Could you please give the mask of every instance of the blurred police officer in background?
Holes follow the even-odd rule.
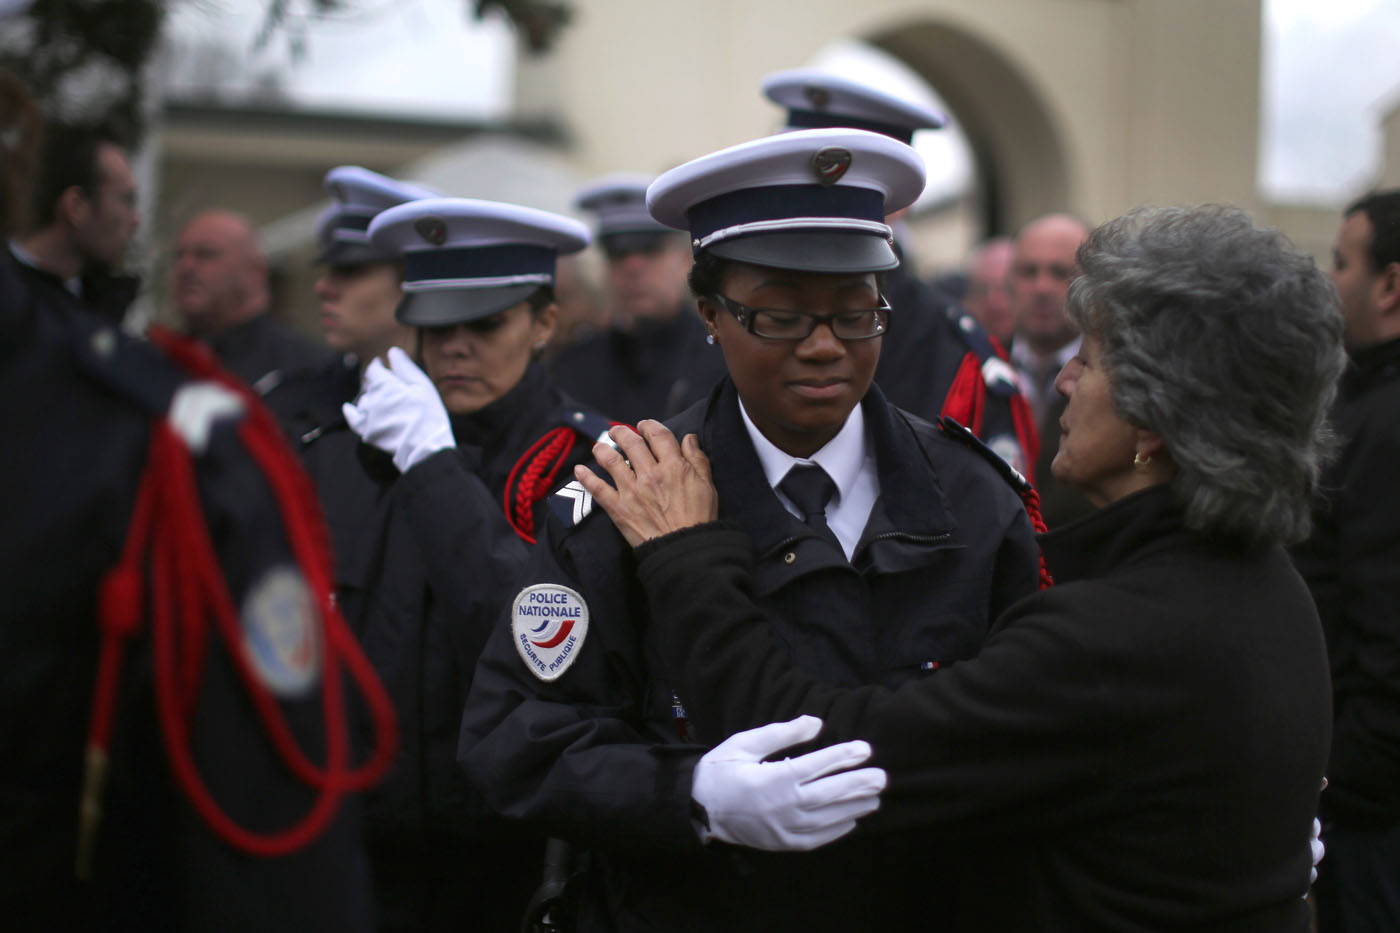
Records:
[[[226,368],[263,396],[290,375],[324,366],[332,355],[326,347],[297,333],[272,315],[266,260],[249,219],[228,210],[208,210],[197,215],[183,227],[176,241],[172,274],[172,290],[175,313],[186,333],[206,343]]]
[[[827,682],[900,684],[977,653],[991,615],[1037,586],[1037,557],[1030,524],[998,458],[963,431],[954,438],[890,405],[872,382],[888,318],[878,276],[898,265],[884,218],[923,190],[923,165],[909,146],[872,132],[830,129],[770,137],[712,154],[664,174],[650,188],[651,211],[697,244],[691,283],[704,323],[725,356],[729,374],[704,401],[672,420],[677,433],[697,433],[713,458],[723,517],[741,527],[752,543],[765,619],[796,663]],[[927,914],[927,897],[937,902],[939,874],[927,838],[900,838],[875,847],[832,847],[820,855],[788,856],[733,852],[689,806],[692,780],[702,767],[754,762],[814,736],[779,727],[708,752],[696,740],[658,662],[651,621],[633,579],[632,551],[576,484],[551,500],[559,509],[534,553],[526,581],[487,645],[463,719],[461,760],[494,807],[592,850],[570,893],[578,929],[739,930],[877,928],[883,918],[901,926]]]
[[[946,414],[970,429],[1017,471],[1030,477],[1038,444],[1033,424],[1010,371],[979,325],[952,300],[940,294],[910,271],[910,258],[898,242],[894,244],[902,264],[887,274],[884,294],[891,305],[890,332],[899,335],[882,352],[875,380],[893,404],[933,423]],[[881,133],[909,145],[916,130],[941,128],[946,122],[941,114],[864,84],[814,69],[799,69],[773,73],[762,82],[764,95],[787,110],[786,128],[848,127]]]
[[[1393,479],[1400,458],[1400,189],[1369,194],[1348,206],[1334,246],[1332,280],[1340,295],[1350,364],[1342,379],[1331,420],[1344,445],[1342,455],[1325,472],[1312,537],[1295,551],[1295,559],[1314,596],[1327,638],[1332,674],[1334,724],[1327,787],[1321,799],[1327,857],[1320,867],[1316,893],[1319,932],[1326,933],[1400,929],[1400,532],[1400,498]]]
[[[329,455],[329,461],[338,465],[320,470],[317,454],[328,446],[339,447],[342,443],[317,442],[328,433],[340,432],[352,449],[359,441],[346,426],[339,406],[357,396],[364,367],[394,346],[410,351],[415,347],[413,329],[395,319],[395,311],[401,298],[402,265],[398,256],[372,247],[367,234],[368,224],[378,212],[409,200],[437,196],[437,192],[383,176],[357,166],[339,166],[328,171],[324,184],[333,201],[319,218],[317,234],[319,252],[314,263],[322,268],[315,285],[325,343],[333,352],[319,367],[305,368],[287,375],[265,395],[268,406],[275,412],[323,493],[323,502],[334,528],[337,510],[325,497],[324,487],[336,479],[342,458],[338,453]]]
[[[646,210],[645,193],[650,177],[621,172],[597,180],[577,193],[576,205],[596,217],[596,240],[606,258],[611,327],[562,350],[549,366],[558,385],[572,396],[630,425],[641,418],[667,418],[705,396],[725,372],[721,355],[705,342],[705,334],[686,291],[686,275],[690,266],[690,251],[684,235],[657,223]]]
[[[393,711],[330,600],[329,561],[305,476],[298,471],[267,412],[195,345],[157,334],[153,343],[138,342],[82,307],[76,294],[44,285],[7,263],[0,265],[0,390],[15,401],[5,430],[12,448],[42,457],[6,457],[0,467],[0,606],[0,700],[4,775],[0,785],[0,848],[9,855],[0,878],[0,912],[8,929],[367,930],[373,913],[354,792],[374,780],[388,762],[394,731]],[[6,231],[37,142],[38,117],[19,83],[0,73],[0,140]],[[377,738],[367,762],[347,746],[346,673],[367,701]],[[91,192],[63,195],[62,225],[96,215]],[[130,233],[130,213],[112,235]]]
[[[27,286],[40,291],[62,289],[78,297],[85,308],[115,324],[121,322],[138,289],[138,279],[120,274],[124,257],[141,220],[136,207],[136,184],[124,145],[113,129],[98,126],[52,125],[46,129],[33,186],[23,194],[32,201],[28,225],[16,225],[17,238],[10,240],[10,251]]]

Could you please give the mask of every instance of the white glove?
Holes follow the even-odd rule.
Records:
[[[1317,867],[1325,853],[1325,847],[1320,838],[1321,826],[1320,821],[1315,818],[1312,825],[1312,835],[1310,840],[1312,859],[1312,865],[1310,877],[1310,885],[1316,882],[1318,874]]]
[[[377,358],[371,361],[364,372],[361,393],[354,403],[344,403],[342,410],[348,426],[366,442],[389,453],[401,473],[437,451],[456,446],[447,412],[433,382],[402,349],[393,346],[388,353],[389,366],[385,366]]]
[[[692,797],[708,817],[708,833],[701,831],[702,839],[716,838],[729,843],[770,851],[806,851],[822,846],[853,830],[857,820],[879,808],[879,794],[887,784],[887,774],[880,768],[849,769],[867,760],[872,753],[868,742],[852,741],[827,747],[793,759],[770,762],[762,760],[783,749],[816,738],[822,727],[822,719],[804,715],[787,722],[770,724],[733,735],[700,758],[693,775]]]

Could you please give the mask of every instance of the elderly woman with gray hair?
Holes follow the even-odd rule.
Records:
[[[888,780],[877,812],[861,821],[858,835],[923,825],[932,850],[957,852],[957,898],[928,907],[955,930],[1307,930],[1310,834],[1328,753],[1331,704],[1324,644],[1313,602],[1282,548],[1308,531],[1310,502],[1327,446],[1325,416],[1344,362],[1337,300],[1324,274],[1280,237],[1231,207],[1140,209],[1097,228],[1078,254],[1082,274],[1070,289],[1070,312],[1084,332],[1083,347],[1056,380],[1068,400],[1054,472],[1101,506],[1097,513],[1041,537],[1045,558],[1058,584],[1015,603],[998,619],[980,654],[897,688],[828,686],[794,667],[753,612],[748,539],[717,521],[706,459],[691,435],[680,444],[661,425],[644,421],[639,435],[615,431],[622,452],[595,450],[617,488],[581,471],[579,476],[633,546],[676,691],[702,735],[712,742],[762,723],[810,713],[825,720],[824,740],[866,739]],[[743,774],[695,774],[698,818],[738,824],[765,821],[771,803],[728,792]]]

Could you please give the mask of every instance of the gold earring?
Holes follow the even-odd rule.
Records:
[[[1141,452],[1136,452],[1134,457],[1133,466],[1139,470],[1145,470],[1150,466],[1152,459],[1151,455],[1144,456]]]

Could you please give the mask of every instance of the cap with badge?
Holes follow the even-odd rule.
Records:
[[[699,158],[662,174],[648,189],[647,202],[653,216],[668,226],[689,231],[694,253],[707,251],[722,258],[796,271],[844,273],[885,271],[899,266],[886,216],[912,203],[922,192],[926,174],[922,160],[912,148],[885,135],[850,129],[813,129],[780,134],[740,144]]]
[[[632,252],[650,252],[675,235],[676,231],[653,218],[646,206],[646,191],[653,178],[640,174],[623,172],[611,174],[593,181],[580,190],[575,197],[575,206],[594,215],[597,241],[611,257]]]
[[[827,128],[837,127],[869,130],[910,144],[915,130],[940,128],[946,124],[946,118],[936,111],[859,82],[815,69],[793,69],[772,74],[763,81],[762,90],[767,97],[787,110],[787,128],[792,129]]]
[[[582,250],[590,241],[589,229],[574,219],[541,210],[498,202],[460,198],[438,198],[415,201],[390,208],[375,217],[368,230],[373,246],[402,258],[404,264],[403,299],[395,313],[399,321],[414,327],[438,327],[469,322],[491,316],[527,299],[538,288],[554,284],[556,257]]]
[[[321,249],[317,262],[328,264],[348,264],[391,261],[397,256],[372,245],[367,231],[372,219],[383,210],[413,200],[439,197],[440,193],[429,188],[397,180],[357,166],[340,166],[328,171],[323,184],[333,199],[332,204],[318,219],[318,239]]]

